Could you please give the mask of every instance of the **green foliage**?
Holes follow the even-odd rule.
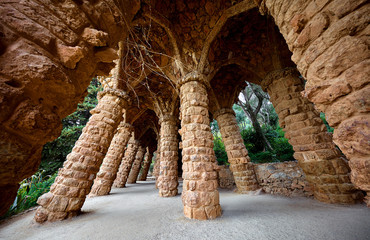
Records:
[[[75,143],[78,139],[82,132],[83,128],[86,124],[91,115],[90,110],[94,108],[97,104],[97,94],[102,88],[99,82],[95,79],[93,79],[87,90],[88,94],[85,98],[83,102],[78,104],[76,111],[62,120],[63,128],[60,136],[55,140],[44,145],[42,153],[42,159],[40,169],[43,170],[45,175],[52,174],[58,170],[62,165],[65,160],[67,155],[71,152],[73,147]]]
[[[65,160],[67,155],[71,152],[74,145],[77,140],[82,132],[83,126],[69,126],[71,127],[66,127],[62,129],[61,135],[55,140],[45,145],[42,152],[42,160],[40,165],[40,169],[44,170],[46,174],[51,174],[57,171],[62,165]]]
[[[294,160],[293,156],[294,152],[292,147],[284,136],[283,130],[279,127],[275,129],[270,126],[263,126],[262,129],[266,137],[271,144],[274,152],[265,151],[264,146],[262,142],[257,136],[256,132],[252,126],[248,126],[248,127],[242,130],[241,133],[244,143],[248,151],[252,162],[256,163],[277,162],[290,161]],[[214,137],[214,149],[219,166],[220,165],[225,165],[228,161],[228,160],[224,145],[221,138]]]
[[[217,137],[214,137],[214,149],[213,147],[216,157],[217,161],[219,165],[228,165],[228,159],[227,154],[225,150],[225,147],[223,143],[221,138]]]
[[[327,128],[327,131],[333,133],[334,129],[334,128],[331,127],[328,123],[325,117],[325,114],[321,112],[320,115],[321,120],[323,121]]]
[[[20,187],[18,191],[17,196],[13,204],[5,215],[0,218],[6,218],[15,214],[19,213],[32,207],[37,205],[37,199],[43,194],[49,191],[50,187],[53,183],[56,177],[56,173],[52,175],[48,175],[44,177],[44,171],[40,171],[35,174],[29,178],[25,179],[20,183]]]
[[[234,104],[233,107],[232,107],[235,113],[237,122],[240,129],[244,129],[245,128],[251,124],[251,121],[248,119],[240,106],[236,104]]]

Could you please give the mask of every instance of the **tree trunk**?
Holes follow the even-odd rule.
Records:
[[[255,130],[257,135],[262,141],[265,147],[268,151],[273,151],[273,149],[271,145],[265,136],[259,123],[257,119],[257,114],[255,114],[255,113],[247,100],[246,99],[246,103],[241,103],[240,105],[245,114],[249,117]]]

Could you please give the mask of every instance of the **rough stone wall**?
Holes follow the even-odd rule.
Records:
[[[248,152],[245,146],[238,127],[234,111],[230,108],[218,110],[214,115],[215,119],[217,120],[228,157],[228,161],[230,164],[230,170],[232,171],[235,181],[239,193],[244,193],[258,189],[258,184],[256,178],[253,167],[248,156]]]
[[[142,146],[139,146],[139,147],[136,154],[135,159],[132,165],[129,175],[127,179],[127,183],[131,184],[136,183],[137,178],[141,168],[141,164],[143,160],[146,150],[146,148]]]
[[[232,189],[236,187],[236,186],[233,174],[229,168],[228,166],[222,165],[224,166],[220,166],[219,165],[220,169],[218,172],[218,182],[219,188],[224,189]]]
[[[123,157],[126,147],[131,135],[133,129],[132,125],[126,123],[125,124],[123,120],[118,127],[116,132],[109,147],[108,151],[105,157],[98,173],[95,179],[91,190],[89,196],[100,196],[109,194],[114,180],[116,179],[117,173]]]
[[[67,156],[67,160],[64,163],[63,168],[60,169],[57,177],[49,192],[41,196],[37,202],[40,206],[36,212],[35,219],[38,222],[60,220],[74,216],[76,216],[82,207],[87,194],[89,194],[91,186],[110,144],[116,129],[122,118],[122,111],[127,103],[117,92],[105,90],[99,94],[100,97],[98,105],[91,111],[92,115],[82,132],[71,153]]]
[[[134,137],[131,137],[128,143],[125,153],[118,171],[117,176],[113,184],[114,187],[121,188],[125,187],[132,165],[135,159],[135,157],[139,147],[139,141],[135,140]]]
[[[61,119],[65,117],[74,111],[78,102],[85,96],[87,86],[95,74],[105,75],[113,67],[112,60],[116,58],[117,43],[127,32],[114,1],[82,1],[78,4],[72,0],[58,1],[41,0],[19,1],[0,1],[0,103],[0,190],[8,194],[0,194],[0,215],[4,214],[13,201],[20,181],[34,173],[38,168],[40,162],[42,146],[47,142],[53,140],[59,135],[62,128]],[[130,20],[138,9],[138,4],[132,4],[126,16]]]
[[[169,115],[165,115],[160,118],[160,136],[161,140],[160,151],[161,156],[160,157],[158,183],[159,195],[162,197],[167,197],[176,196],[178,192],[177,188],[178,186],[178,141],[177,134],[178,136],[177,119],[173,116]]]
[[[154,153],[150,152],[149,148],[148,148],[144,157],[144,160],[141,173],[138,179],[140,181],[146,181],[147,177],[151,162],[152,162],[153,154]]]
[[[306,175],[307,180],[311,183],[314,188],[314,192],[315,198],[321,201],[333,203],[353,203],[361,198],[361,193],[355,190],[350,180],[349,175],[350,170],[348,166],[347,161],[334,144],[332,140],[332,135],[328,133],[326,127],[321,119],[319,114],[314,108],[313,104],[301,96],[300,92],[304,89],[303,84],[303,80],[299,78],[299,74],[295,68],[288,68],[280,71],[273,72],[267,76],[262,85],[267,88],[272,102],[279,117],[279,123],[284,130],[289,141],[292,145],[295,152],[294,156],[298,161]]]
[[[221,207],[219,203],[219,194],[217,189],[218,185],[217,180],[217,173],[218,167],[216,164],[216,158],[213,149],[213,136],[210,127],[208,104],[208,97],[206,87],[201,81],[203,77],[196,75],[185,79],[180,89],[180,108],[181,128],[180,133],[182,136],[183,186],[182,198],[184,206],[184,213],[186,217],[201,220],[212,219],[221,215]]]
[[[310,184],[306,180],[305,174],[299,166],[297,162],[291,161],[293,162],[272,163],[258,164],[252,164],[256,175],[259,186],[267,193],[272,194],[288,196],[313,196],[313,190]],[[228,166],[220,166],[220,170],[218,174],[219,187],[223,189],[232,189],[236,187],[233,175],[231,171]]]
[[[259,184],[266,193],[273,194],[288,196],[313,196],[313,190],[309,183],[306,181],[305,174],[299,166],[297,162],[283,162],[281,163],[276,163],[254,164],[255,173],[256,173]]]
[[[330,125],[335,128],[333,139],[336,144],[348,158],[351,169],[351,179],[355,186],[367,192],[367,203],[370,207],[370,166],[369,162],[370,156],[370,129],[369,100],[370,90],[369,81],[370,52],[368,48],[368,37],[370,30],[368,26],[370,19],[370,5],[368,1],[362,0],[355,1],[345,0],[305,1],[285,0],[262,0],[261,10],[273,16],[275,21],[293,54],[292,59],[297,65],[299,71],[307,81],[305,88],[305,95],[320,111],[324,112]]]

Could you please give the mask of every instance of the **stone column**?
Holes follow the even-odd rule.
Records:
[[[303,80],[299,78],[300,74],[295,68],[288,68],[282,70],[273,72],[268,75],[262,83],[262,88],[268,91],[271,100],[279,117],[279,123],[284,130],[289,141],[292,145],[295,152],[294,156],[305,173],[307,181],[314,186],[314,195],[317,200],[330,203],[353,203],[360,198],[362,194],[356,190],[350,180],[350,170],[346,159],[336,147],[332,139],[332,134],[327,132],[327,129],[320,117],[319,113],[315,109],[313,104],[301,96],[301,93],[304,89]]]
[[[230,108],[224,108],[219,110],[214,113],[214,118],[217,120],[220,130],[227,154],[230,165],[230,169],[233,174],[236,185],[239,193],[245,193],[256,190],[258,188],[258,184],[254,170],[253,166],[250,162],[250,159],[239,129],[235,116],[235,112]]]
[[[139,147],[139,141],[135,140],[134,137],[131,137],[128,143],[128,145],[123,158],[117,174],[117,176],[113,184],[113,187],[121,188],[125,187],[126,182],[128,177],[137,152]]]
[[[335,130],[333,140],[349,160],[349,164],[351,168],[351,179],[357,188],[367,192],[365,200],[370,208],[370,146],[369,142],[370,136],[370,128],[369,99],[370,91],[369,64],[370,52],[368,48],[368,28],[369,4],[365,1],[345,1],[341,0],[319,1],[304,1],[286,0],[282,1],[266,0],[264,1],[254,1],[261,4],[260,9],[272,16],[281,33],[284,37],[292,54],[291,60],[296,63],[301,74],[307,81],[305,85],[305,96],[319,109],[326,114],[327,121]]]
[[[182,200],[184,205],[184,213],[186,217],[200,220],[213,219],[221,215],[221,208],[219,202],[219,193],[217,189],[218,185],[217,180],[217,170],[219,169],[216,163],[216,158],[213,149],[213,136],[210,127],[208,104],[208,96],[206,86],[208,86],[203,77],[196,73],[192,73],[187,77],[182,80],[180,90],[180,108],[181,128],[180,133],[182,137],[183,184]]]
[[[111,89],[107,89],[99,94],[99,104],[91,111],[92,115],[75,145],[72,151],[67,157],[62,169],[60,169],[57,177],[49,192],[41,196],[37,202],[40,206],[37,210],[35,216],[35,220],[39,222],[60,220],[74,216],[78,214],[85,200],[86,196],[90,191],[91,186],[109,146],[115,131],[122,118],[122,111],[127,103],[124,99],[126,96],[122,92]]]
[[[155,161],[153,169],[153,176],[155,176],[155,180],[156,180],[155,184],[155,188],[158,189],[158,179],[159,175],[160,161],[160,136],[157,144],[158,147]]]
[[[130,173],[127,180],[127,183],[131,184],[136,183],[137,178],[140,171],[142,161],[143,161],[144,156],[145,152],[145,148],[141,146],[140,145],[136,154],[135,159],[132,165]]]
[[[177,121],[178,121],[173,115],[167,114],[161,117],[159,121],[160,126],[160,133],[161,143],[160,148],[161,160],[159,164],[159,173],[158,182],[159,196],[163,197],[167,197],[176,196],[178,192],[177,188],[178,186],[178,140],[177,136],[178,132]]]
[[[141,175],[139,176],[138,181],[146,181],[147,175],[152,161],[153,155],[154,154],[149,151],[149,148],[148,148],[145,155],[144,160],[145,158],[144,163],[142,169]]]
[[[108,150],[107,154],[104,159],[93,185],[89,195],[90,197],[97,196],[108,195],[111,189],[113,182],[116,178],[119,166],[120,166],[127,144],[131,136],[133,129],[132,125],[126,123],[125,124],[123,120],[120,124]]]

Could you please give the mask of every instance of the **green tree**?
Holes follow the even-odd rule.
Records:
[[[259,119],[263,119],[263,122],[266,122],[266,119],[268,119],[268,113],[265,112],[269,110],[262,111],[263,107],[269,106],[266,103],[269,98],[268,94],[262,91],[262,90],[259,86],[249,83],[248,82],[246,88],[242,91],[237,104],[241,107],[245,114],[250,120],[256,133],[258,138],[260,139],[263,144],[265,149],[271,152],[274,151],[271,144],[266,137],[262,129]]]

